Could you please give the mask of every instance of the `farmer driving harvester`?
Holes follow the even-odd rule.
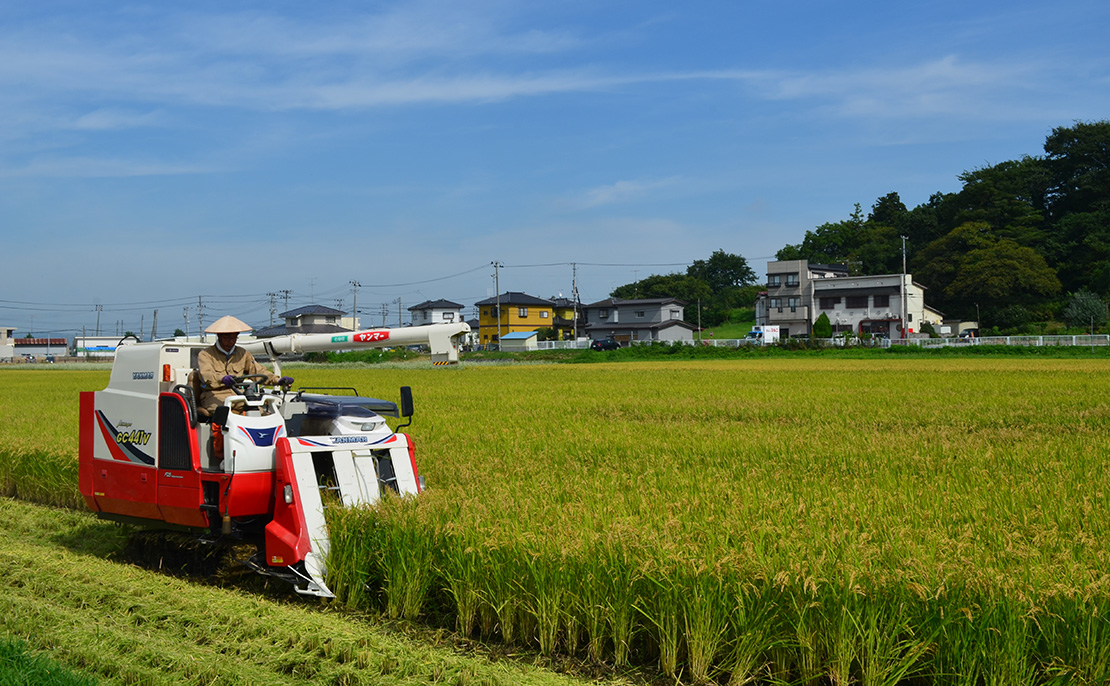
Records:
[[[238,393],[233,387],[237,378],[252,375],[262,375],[267,384],[289,386],[294,382],[291,377],[280,377],[259,364],[250,352],[236,345],[239,333],[252,330],[249,326],[235,317],[228,315],[221,318],[206,328],[206,332],[216,334],[218,342],[200,351],[197,358],[199,380],[197,412],[203,421],[208,421],[227,398]],[[217,459],[223,460],[223,431],[213,430],[212,435],[212,447]]]

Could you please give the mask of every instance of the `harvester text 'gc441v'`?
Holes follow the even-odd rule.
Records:
[[[327,501],[347,506],[376,503],[387,489],[402,495],[419,493],[423,487],[409,435],[390,429],[384,417],[412,417],[412,397],[408,387],[401,387],[401,404],[360,396],[353,389],[267,388],[251,377],[236,380],[235,392],[209,419],[197,415],[197,356],[206,343],[159,341],[119,345],[107,389],[80,393],[79,486],[88,507],[102,517],[144,526],[189,532],[218,541],[256,543],[258,551],[249,564],[258,571],[292,581],[300,593],[331,597],[326,568],[329,539],[323,510]],[[393,329],[377,329],[338,334],[295,334],[240,343],[247,351],[269,354],[279,375],[281,354],[374,347],[428,345],[435,365],[458,362],[457,337],[470,330],[464,322]],[[222,433],[222,455],[212,433]]]

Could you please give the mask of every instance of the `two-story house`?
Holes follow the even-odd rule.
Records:
[[[275,336],[297,333],[307,334],[344,332],[351,330],[341,325],[344,312],[340,310],[319,305],[309,305],[282,313],[278,315],[284,319],[284,324],[264,328],[254,331],[255,338],[267,338]]]
[[[434,300],[428,300],[408,308],[410,312],[413,326],[418,326],[439,323],[451,323],[464,321],[463,312],[464,306],[444,299]]]
[[[626,346],[634,341],[692,341],[696,328],[683,320],[685,302],[674,298],[640,299],[621,299],[611,298],[584,306],[585,331],[592,340],[611,338]]]
[[[479,312],[479,343],[484,346],[498,345],[500,336],[517,332],[535,331],[544,328],[553,328],[554,313],[556,305],[553,301],[536,297],[520,292],[510,292],[476,302]]]
[[[923,321],[938,326],[943,318],[941,313],[925,305],[925,288],[913,281],[910,274],[897,274],[858,276],[849,275],[846,266],[810,264],[807,260],[769,261],[767,269],[767,288],[756,301],[756,325],[779,325],[781,338],[811,335],[813,323],[824,313],[836,334],[850,331],[857,334],[867,333],[892,338],[903,338],[919,331]]]

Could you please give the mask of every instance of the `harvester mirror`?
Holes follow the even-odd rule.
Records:
[[[414,413],[414,408],[411,387],[407,386],[400,387],[401,399],[400,415],[404,417],[411,417]]]
[[[212,424],[222,426],[226,425],[230,409],[227,405],[221,405],[215,409],[212,415],[211,422]]]

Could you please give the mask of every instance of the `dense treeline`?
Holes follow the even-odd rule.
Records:
[[[786,246],[776,254],[779,259],[805,259],[819,263],[847,263],[852,271],[863,275],[901,272],[903,236],[909,272],[926,288],[929,303],[951,317],[981,318],[986,326],[1013,329],[1032,322],[1066,317],[1070,294],[1092,294],[1104,299],[1110,292],[1110,120],[1056,128],[1045,140],[1043,156],[1031,156],[961,173],[962,189],[954,193],[936,193],[925,203],[909,210],[894,191],[878,199],[865,218],[859,206],[847,220],[822,225],[807,233],[800,244]]]

